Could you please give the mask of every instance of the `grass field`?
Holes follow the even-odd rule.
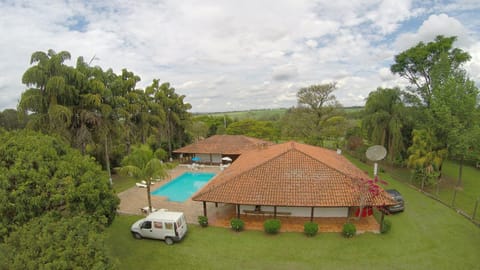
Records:
[[[117,194],[134,186],[137,181],[134,178],[126,176],[121,176],[117,174],[113,174],[112,176],[113,188]]]
[[[322,233],[310,239],[300,233],[283,233],[271,236],[262,232],[248,231],[237,233],[227,229],[210,227],[202,228],[191,224],[187,236],[181,243],[169,246],[158,240],[135,240],[130,234],[129,229],[131,224],[140,217],[134,216],[119,216],[106,233],[107,243],[112,255],[117,258],[120,269],[239,269],[480,269],[479,249],[480,245],[480,229],[454,211],[395,180],[387,174],[380,175],[389,182],[388,188],[397,188],[406,199],[406,212],[386,217],[393,223],[392,229],[388,234],[382,235],[367,233],[347,240],[338,233]],[[367,164],[358,163],[363,170],[371,170]]]
[[[227,112],[209,113],[208,115],[212,116],[223,117],[224,115],[229,117],[237,121],[240,120],[248,119],[263,120],[268,120],[279,119],[285,113],[287,109],[283,108],[280,108],[276,109],[263,109],[255,110],[241,111]]]
[[[246,119],[265,120],[276,120],[280,119],[287,110],[286,108],[278,108],[274,109],[267,109],[249,110],[245,111],[223,112],[209,113],[206,115],[221,117],[228,116],[237,121]],[[359,112],[363,110],[363,107],[346,107],[342,109],[344,109],[347,114]],[[204,115],[203,113],[199,115]]]
[[[463,166],[462,179],[462,183],[461,188],[457,189],[457,192],[454,206],[461,209],[471,216],[473,213],[476,201],[480,199],[480,170],[471,166]],[[449,204],[453,203],[453,198],[454,188],[457,182],[458,177],[459,165],[456,163],[447,161],[443,166],[443,171],[445,183],[441,186],[439,194],[438,194],[441,199]],[[480,204],[478,210],[477,208],[476,220],[480,222]]]

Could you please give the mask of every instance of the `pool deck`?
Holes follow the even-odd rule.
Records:
[[[183,202],[176,202],[170,201],[165,197],[152,195],[151,198],[153,208],[158,209],[167,209],[171,211],[177,211],[184,212],[188,223],[197,223],[197,218],[199,215],[203,215],[203,206],[202,202],[196,202],[189,199]],[[146,188],[141,188],[134,186],[133,187],[118,194],[120,201],[119,209],[116,211],[120,214],[143,215],[141,208],[148,206]],[[221,171],[219,166],[210,166],[200,167],[194,170],[184,165],[180,165],[169,171],[169,175],[168,179],[154,184],[151,187],[151,191],[156,189],[175,178],[186,172],[211,172],[217,174]],[[216,208],[214,204],[207,204],[207,209],[209,216],[213,221],[215,215],[222,215],[222,213],[228,214],[229,208],[221,207]]]
[[[197,220],[198,216],[203,215],[203,204],[189,199],[183,202],[178,202],[168,201],[166,197],[151,195],[152,207],[156,209],[167,209],[171,211],[178,211],[184,213],[188,223],[197,224]],[[140,210],[148,205],[146,193],[146,188],[140,188],[135,186],[118,194],[121,201],[117,212],[120,214],[137,215],[146,215]],[[212,203],[207,203],[207,212],[209,220],[209,225],[228,228],[231,227],[229,223],[231,218],[235,217],[235,209],[234,205],[223,204],[219,203],[217,207]],[[211,172],[217,174],[221,172],[220,166],[206,166],[193,169],[184,165],[180,165],[169,171],[169,175],[168,179],[151,185],[151,191],[156,189],[175,178],[186,172]],[[320,232],[341,232],[343,225],[347,220],[347,218],[315,218],[314,221],[319,224]],[[303,232],[303,224],[310,218],[288,217],[280,217],[282,224],[281,231],[285,232],[290,231]],[[379,229],[379,225],[373,216],[357,220],[353,219],[349,220],[356,225],[358,234],[366,231],[378,233]],[[245,229],[250,230],[263,230],[263,222],[267,217],[260,217],[248,215],[241,215],[241,219],[245,221]]]

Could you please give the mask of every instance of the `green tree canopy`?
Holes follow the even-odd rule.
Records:
[[[470,60],[470,54],[452,46],[457,37],[449,37],[437,36],[435,40],[426,44],[422,42],[411,48],[395,56],[395,64],[391,66],[391,71],[408,79],[411,85],[407,90],[411,93],[409,106],[418,110],[418,114],[415,115],[416,124],[414,129],[428,131],[426,136],[420,136],[420,133],[414,134],[415,140],[412,147],[418,149],[418,141],[432,144],[426,146],[427,152],[440,153],[463,160],[468,150],[475,146],[475,130],[479,127],[478,106],[479,90],[468,77],[462,65]],[[437,169],[441,172],[443,158],[441,158]],[[410,157],[409,162],[411,158],[418,159],[418,157]],[[413,153],[418,151],[409,151]]]
[[[168,82],[161,83],[155,79],[145,90],[136,88],[141,78],[132,71],[123,68],[120,74],[116,74],[110,69],[105,71],[97,66],[90,66],[82,57],[78,57],[75,67],[66,65],[65,61],[72,57],[68,51],[57,52],[50,50],[46,52],[34,52],[31,57],[31,65],[24,73],[22,81],[28,88],[22,95],[18,107],[19,114],[27,119],[27,128],[63,138],[72,146],[80,149],[83,154],[91,154],[108,169],[111,160],[115,167],[119,165],[122,158],[129,153],[131,145],[148,143],[168,150],[171,156],[171,150],[190,141],[190,136],[184,131],[190,124],[190,104],[184,102],[185,95],[178,95]]]
[[[227,134],[234,135],[244,135],[257,138],[273,141],[278,138],[278,133],[275,129],[273,123],[268,121],[261,121],[250,119],[245,119],[233,123],[228,126],[227,131],[226,129]]]
[[[2,127],[6,129],[7,130],[11,130],[20,129],[24,128],[25,124],[25,115],[24,117],[20,117],[19,113],[14,109],[5,109],[4,111],[0,112],[0,127]]]
[[[16,230],[7,237],[4,244],[0,244],[0,269],[30,269],[32,270],[43,269],[116,269],[116,266],[110,258],[106,247],[104,243],[104,239],[98,224],[89,217],[83,216],[63,217],[57,213],[51,213],[49,214],[35,218],[25,223],[18,224]]]
[[[462,64],[470,60],[470,55],[458,48],[452,47],[457,37],[451,37],[437,36],[435,40],[426,44],[422,42],[395,56],[395,63],[391,67],[391,71],[409,80],[413,87],[407,89],[417,97],[420,104],[430,108],[433,93],[435,85],[435,81],[431,74],[442,57],[448,58],[448,63],[449,69],[454,70],[460,68]]]
[[[25,131],[6,132],[0,133],[0,217],[0,233],[4,236],[21,224],[28,222],[32,218],[42,215],[49,211],[56,210],[66,215],[75,215],[82,213],[89,215],[103,224],[110,224],[114,219],[119,200],[110,186],[107,175],[93,159],[82,155],[58,139],[35,132],[23,130]]]
[[[332,119],[332,117],[343,116],[339,109],[341,106],[336,99],[332,92],[337,88],[334,82],[329,84],[315,85],[299,89],[297,93],[298,103],[297,107],[289,109],[282,118],[282,135],[290,137],[294,137],[315,145],[323,145],[324,140],[332,136],[332,126],[338,126],[339,122],[346,124],[345,118],[336,118]],[[346,128],[344,124],[335,136],[342,138],[345,134]]]
[[[385,146],[388,152],[388,158],[392,161],[400,155],[405,149],[403,138],[405,134],[403,131],[408,124],[408,114],[402,99],[402,94],[399,88],[395,88],[391,89],[387,88],[378,88],[377,90],[370,93],[366,101],[364,117],[362,121],[362,127],[366,133],[369,141],[374,144]]]

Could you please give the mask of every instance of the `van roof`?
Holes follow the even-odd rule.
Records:
[[[176,220],[184,214],[181,212],[162,211],[160,210],[161,211],[154,212],[150,214],[149,214],[147,218],[154,218],[172,220]]]

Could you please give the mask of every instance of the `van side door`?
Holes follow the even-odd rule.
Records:
[[[156,220],[158,221],[153,221],[153,226],[155,234],[157,239],[162,239],[162,241],[165,237],[165,230],[164,223],[161,221],[160,221]]]
[[[175,237],[176,235],[174,227],[174,222],[170,221],[167,221],[164,223],[165,227],[165,236]]]
[[[151,238],[158,239],[158,238],[153,230],[152,225],[152,221],[148,220],[147,220],[143,222],[140,227],[141,233],[142,236],[146,238]]]

